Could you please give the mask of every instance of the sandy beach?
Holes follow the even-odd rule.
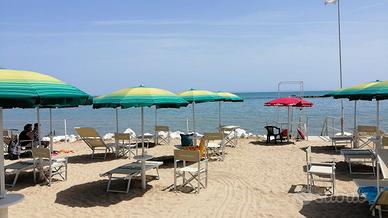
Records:
[[[237,148],[227,148],[225,161],[210,161],[209,166],[209,181],[207,189],[202,189],[199,194],[170,191],[173,184],[173,154],[174,146],[160,145],[148,149],[148,153],[153,155],[157,160],[163,160],[164,164],[160,170],[160,180],[156,180],[154,176],[147,176],[148,183],[146,191],[142,190],[139,178],[132,180],[130,194],[106,193],[107,178],[101,178],[99,174],[126,163],[134,159],[115,159],[112,154],[106,160],[90,158],[90,149],[81,141],[66,144],[60,143],[55,145],[55,149],[66,149],[74,150],[74,154],[69,154],[68,181],[54,181],[51,187],[41,184],[34,184],[32,173],[26,173],[22,174],[16,186],[8,191],[21,193],[26,196],[23,202],[10,208],[10,217],[366,217],[370,216],[369,209],[366,203],[348,203],[340,196],[356,197],[356,187],[352,181],[353,178],[368,178],[368,176],[350,176],[341,156],[330,146],[330,142],[316,141],[311,140],[285,145],[267,145],[254,138],[250,139],[241,139]],[[308,145],[313,145],[313,157],[326,158],[336,157],[337,166],[337,197],[335,202],[327,202],[330,197],[302,192],[306,181],[306,175],[304,171],[305,161],[305,153],[303,149]],[[115,186],[124,186],[124,182],[116,182]],[[12,162],[6,159],[6,165]],[[149,175],[156,172],[149,171]]]

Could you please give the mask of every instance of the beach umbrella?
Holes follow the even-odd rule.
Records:
[[[199,103],[212,102],[217,101],[221,101],[222,99],[218,94],[210,91],[205,90],[201,90],[192,89],[185,91],[177,94],[188,102],[192,104],[193,128],[193,132],[195,137],[196,135],[195,116],[195,104]]]
[[[365,100],[372,101],[374,98],[376,101],[376,124],[377,130],[376,135],[380,141],[380,133],[381,135],[380,126],[380,101],[383,100],[388,99],[388,81],[382,81],[376,80],[378,81],[363,83],[347,88],[340,89],[329,93],[325,96],[330,96],[336,98],[336,99],[341,98],[345,98],[356,101],[359,100]],[[379,193],[379,164],[377,164],[377,189]],[[379,151],[376,149],[376,153]],[[354,112],[356,113],[356,108]],[[355,118],[356,120],[356,114]],[[355,105],[356,107],[356,102]]]
[[[187,106],[189,103],[182,98],[171,92],[166,90],[156,88],[152,88],[141,86],[137,87],[118,90],[106,95],[94,98],[93,103],[93,108],[97,109],[100,108],[120,108],[124,109],[134,107],[141,107],[141,123],[142,145],[142,154],[133,158],[141,161],[142,169],[142,188],[145,189],[146,188],[145,167],[145,161],[153,157],[149,155],[145,155],[144,150],[144,107],[149,107],[154,106],[164,108],[177,108]]]
[[[221,118],[221,106],[222,102],[243,102],[244,100],[239,96],[232,93],[226,92],[217,92],[216,94],[221,97],[221,99],[223,100],[219,101],[219,127],[220,129],[222,125]]]
[[[301,98],[295,97],[281,97],[283,98],[278,98],[265,103],[264,105],[267,106],[286,107],[288,108],[288,131],[290,131],[291,125],[291,108],[294,107],[300,107],[298,108],[307,107],[312,107],[313,105],[313,103],[307,101]],[[287,138],[289,139],[289,134],[287,134]]]
[[[52,131],[51,108],[74,107],[81,105],[91,104],[92,98],[84,92],[51,76],[34,72],[9,69],[0,69],[0,150],[0,199],[9,198],[13,199],[15,202],[15,195],[7,194],[5,190],[4,163],[3,124],[3,109],[22,108],[50,108],[50,147],[52,151]]]

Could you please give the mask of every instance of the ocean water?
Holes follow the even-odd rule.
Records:
[[[244,102],[231,103],[227,102],[222,103],[222,124],[237,125],[249,132],[255,134],[265,134],[264,126],[274,121],[287,122],[287,108],[265,107],[264,103],[279,96],[277,92],[257,92],[253,93],[236,93],[244,98]],[[64,135],[64,121],[66,118],[67,130],[67,134],[74,134],[74,127],[95,127],[102,134],[114,132],[116,126],[114,109],[94,109],[90,106],[83,106],[78,108],[56,109],[52,110],[54,128],[56,135]],[[299,119],[300,114],[304,117],[308,117],[308,127],[309,135],[320,135],[324,121],[327,116],[340,117],[340,100],[336,100],[331,98],[306,98],[315,104],[310,108],[305,108],[301,111],[298,109],[294,109],[293,117],[294,121]],[[170,126],[171,131],[186,131],[188,119],[190,131],[192,131],[192,109],[190,104],[187,108],[175,109],[164,109],[158,110],[157,120],[159,125],[166,125]],[[196,104],[196,130],[201,133],[206,132],[216,131],[218,124],[218,102],[206,103]],[[4,111],[4,128],[14,128],[22,130],[24,123],[36,123],[36,110],[32,109],[15,109]],[[119,128],[121,132],[128,128],[133,129],[136,133],[140,132],[141,125],[140,108],[130,108],[132,109],[119,110]],[[359,101],[357,110],[358,118],[358,124],[376,124],[376,101]],[[353,127],[354,103],[344,99],[345,113],[345,130],[350,132]],[[145,132],[152,132],[155,124],[155,108],[145,108]],[[382,130],[388,130],[388,101],[381,101],[380,123]],[[49,113],[49,109],[41,109],[40,113],[43,132],[44,135],[48,133]],[[305,91],[304,96],[321,96],[327,92],[322,91]],[[279,94],[283,97],[298,94],[288,92]],[[335,124],[339,129],[339,120]]]

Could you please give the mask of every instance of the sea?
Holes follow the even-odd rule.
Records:
[[[238,125],[248,133],[259,135],[265,134],[264,125],[284,125],[288,119],[288,113],[287,108],[271,107],[264,106],[264,103],[278,97],[283,97],[301,94],[296,92],[249,92],[244,93],[235,93],[243,98],[245,102],[221,102],[221,118],[223,125]],[[52,116],[55,135],[74,134],[74,127],[95,127],[102,135],[116,131],[116,113],[114,109],[94,109],[90,106],[82,106],[77,108],[52,109]],[[314,104],[312,108],[293,109],[292,117],[295,127],[300,120],[306,123],[307,130],[309,135],[320,135],[325,128],[324,123],[328,120],[329,131],[333,131],[333,126],[336,132],[341,126],[339,121],[341,100],[322,97],[328,91],[304,91],[303,96]],[[145,108],[145,132],[152,133],[157,119],[157,124],[169,126],[171,131],[192,131],[192,108],[190,104],[188,107],[177,109],[158,109],[156,117],[154,108]],[[196,131],[200,133],[217,131],[219,124],[219,103],[215,102],[195,104]],[[35,123],[37,119],[36,109],[10,109],[4,111],[4,128],[22,130],[25,123]],[[130,128],[138,134],[141,129],[141,117],[140,108],[118,109],[119,121],[119,132]],[[358,101],[357,106],[357,124],[362,125],[376,125],[376,101]],[[344,119],[345,131],[351,132],[354,125],[354,102],[344,99],[345,114]],[[382,130],[388,130],[388,101],[380,101],[380,126]],[[40,109],[40,119],[44,135],[48,134],[49,120],[49,109]]]

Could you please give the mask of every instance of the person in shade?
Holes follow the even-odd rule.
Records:
[[[19,135],[19,143],[21,147],[27,149],[31,149],[33,144],[34,138],[33,130],[32,128],[32,124],[26,124],[23,129],[23,130]]]
[[[37,123],[34,124],[34,129],[32,130],[33,136],[34,145],[38,145],[39,143],[39,124]],[[49,141],[44,141],[40,140],[41,145],[42,145],[46,148],[48,147],[49,143]]]

